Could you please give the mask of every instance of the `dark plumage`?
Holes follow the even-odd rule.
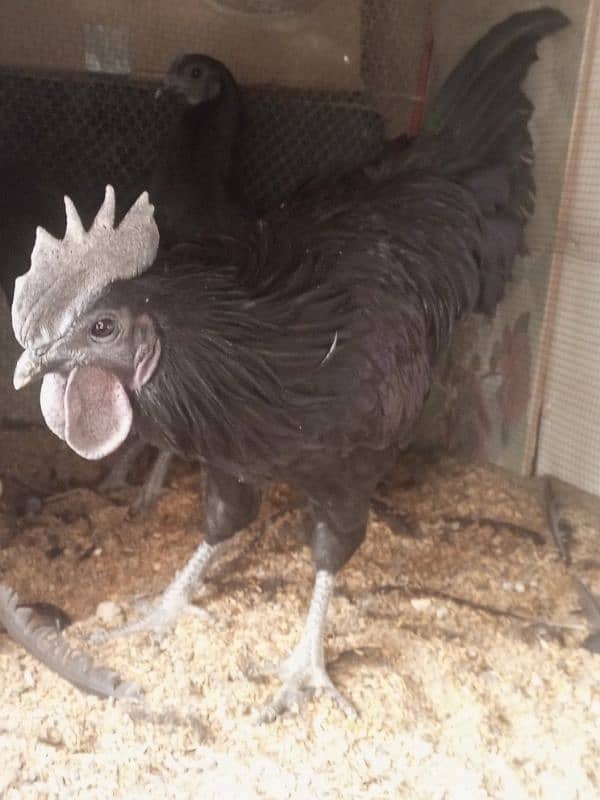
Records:
[[[156,217],[161,237],[161,247],[166,248],[204,236],[238,234],[240,225],[245,217],[243,201],[240,197],[236,170],[239,159],[239,141],[243,117],[243,107],[239,89],[235,80],[224,64],[206,55],[188,54],[177,58],[171,65],[158,94],[167,93],[176,96],[179,107],[175,122],[162,143],[150,183],[150,195],[156,207]]]
[[[254,518],[263,484],[271,479],[286,480],[306,492],[313,518],[312,555],[317,573],[314,592],[302,639],[281,670],[285,687],[261,718],[268,720],[318,689],[330,692],[348,712],[352,709],[327,677],[322,641],[327,608],[336,574],[364,539],[371,493],[394,460],[421,411],[430,386],[432,365],[457,320],[473,311],[491,313],[502,296],[516,253],[524,247],[524,225],[533,206],[532,147],[527,125],[533,107],[520,88],[540,38],[568,24],[561,12],[544,9],[515,15],[492,30],[458,66],[431,107],[428,130],[408,147],[390,147],[382,159],[273,213],[233,250],[208,240],[159,258],[145,273],[113,283],[78,316],[66,340],[51,344],[43,363],[36,362],[34,337],[14,375],[18,386],[40,371],[58,373],[47,391],[48,421],[60,434],[65,412],[72,428],[65,433],[85,455],[88,424],[64,391],[64,375],[84,399],[98,396],[88,388],[97,383],[109,392],[135,386],[106,409],[107,419],[130,413],[143,440],[206,463],[205,540],[151,614],[131,630],[171,625],[224,541]],[[102,344],[88,342],[95,324],[108,318],[121,333]],[[90,454],[109,442],[90,427]],[[16,318],[23,342],[23,324]]]

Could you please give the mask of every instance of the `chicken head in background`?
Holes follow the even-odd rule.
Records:
[[[160,146],[158,159],[150,181],[150,194],[156,209],[156,218],[161,238],[161,248],[168,248],[183,242],[192,242],[203,236],[238,236],[241,223],[247,218],[246,203],[240,196],[240,182],[237,172],[239,161],[239,146],[244,114],[240,90],[232,74],[223,63],[204,54],[187,54],[174,59],[156,96],[170,95],[177,98],[178,110],[175,121]]]

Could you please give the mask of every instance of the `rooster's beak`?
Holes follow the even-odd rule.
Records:
[[[41,361],[33,356],[28,350],[25,350],[20,357],[16,366],[13,378],[14,389],[19,390],[26,386],[36,378],[41,375],[43,368]]]

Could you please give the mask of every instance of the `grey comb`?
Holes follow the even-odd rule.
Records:
[[[107,184],[104,200],[90,228],[87,232],[71,199],[65,196],[66,228],[63,239],[57,239],[41,227],[37,228],[30,269],[16,280],[12,310],[12,321],[15,335],[22,347],[34,349],[45,346],[63,337],[77,317],[115,280],[132,278],[148,269],[154,261],[158,249],[159,233],[153,217],[154,207],[150,204],[147,192],[141,194],[117,227],[114,227],[115,197],[113,187]]]

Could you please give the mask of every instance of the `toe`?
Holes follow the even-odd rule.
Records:
[[[260,712],[258,718],[259,724],[272,723],[279,717],[287,713],[298,714],[301,707],[307,699],[314,694],[314,690],[301,690],[296,687],[285,687],[276,697],[271,703],[266,704]]]
[[[332,684],[320,687],[319,692],[329,695],[335,703],[346,716],[351,719],[357,719],[359,715],[354,705]]]
[[[279,715],[279,713],[274,703],[265,705],[258,715],[257,722],[259,724],[270,724],[274,722]]]
[[[159,642],[175,628],[181,616],[189,614],[205,621],[212,618],[210,614],[202,608],[190,603],[181,603],[148,605],[147,601],[139,601],[136,605],[137,610],[142,614],[141,618],[132,621],[109,631],[98,631],[90,636],[89,640],[99,643],[112,639],[134,635],[138,633],[149,633],[154,640]]]
[[[196,605],[190,602],[181,612],[183,614],[187,614],[201,620],[205,622],[209,622],[214,620],[214,615],[205,609],[200,606]]]
[[[106,478],[99,482],[96,489],[102,494],[123,491],[131,488],[131,485],[126,478],[114,476],[110,473]]]
[[[297,670],[285,680],[284,685],[273,701],[267,704],[260,712],[258,718],[258,723],[269,723],[274,721],[277,717],[287,713],[297,714],[302,705],[316,695],[327,694],[346,716],[353,719],[358,718],[358,713],[353,705],[334,685],[326,671],[319,665]],[[281,674],[281,665],[275,665],[271,674]],[[282,664],[288,666],[288,661]]]
[[[133,518],[143,518],[149,514],[153,509],[158,498],[157,496],[148,497],[144,492],[141,492],[129,507],[129,516]]]
[[[280,675],[280,664],[277,662],[265,662],[258,664],[252,661],[248,660],[244,666],[243,671],[248,680],[255,681],[260,681],[261,679]]]
[[[85,636],[85,640],[92,644],[102,644],[109,640],[110,636],[108,631],[102,630],[97,630]]]

